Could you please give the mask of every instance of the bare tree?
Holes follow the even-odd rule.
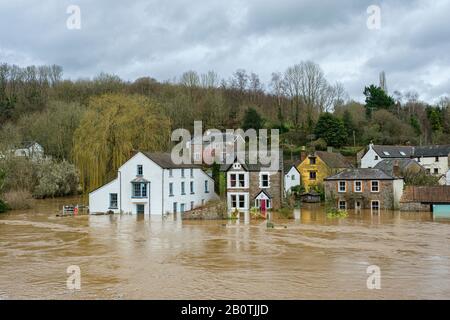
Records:
[[[208,71],[207,73],[203,74],[201,74],[201,86],[204,88],[209,88],[207,89],[216,88],[219,86],[219,78],[218,74],[214,71]]]

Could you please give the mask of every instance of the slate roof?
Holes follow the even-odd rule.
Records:
[[[397,146],[377,145],[373,145],[373,149],[380,157],[385,158],[402,158],[421,157],[425,157],[448,156],[450,153],[450,145],[441,145],[419,146]]]
[[[187,168],[201,168],[201,166],[200,165],[192,164],[176,164],[172,161],[170,153],[160,153],[142,152],[144,155],[164,169],[168,169]]]
[[[297,167],[301,162],[300,160],[296,160],[292,161],[293,160],[287,160],[289,161],[284,161],[284,170],[285,174],[289,172],[289,171],[293,166],[298,171]]]
[[[247,171],[252,172],[256,171],[257,172],[267,170],[269,166],[265,164],[262,164],[258,162],[257,164],[250,164],[247,157],[247,159],[245,163],[241,163],[242,167]],[[232,165],[232,164],[237,161],[237,156],[233,162],[233,163],[229,163],[223,164],[221,165],[220,170],[224,172],[228,171]],[[279,163],[278,170],[276,171],[280,171],[284,169],[283,164],[283,154],[281,150],[279,150]]]
[[[324,161],[327,166],[331,168],[349,168],[353,167],[351,165],[342,154],[338,153],[320,151],[316,151],[315,154],[317,156]]]
[[[425,170],[422,165],[417,162],[416,160],[412,159],[408,159],[402,158],[404,159],[387,159],[383,160],[377,164],[374,168],[375,169],[379,169],[383,171],[389,175],[394,176],[393,171],[395,163],[398,163],[401,172],[402,172],[407,169],[410,165],[415,165],[420,166],[421,170]]]
[[[391,175],[390,175],[379,169],[370,168],[355,168],[351,169],[348,169],[342,172],[324,179],[325,181],[342,180],[394,180],[395,178]]]

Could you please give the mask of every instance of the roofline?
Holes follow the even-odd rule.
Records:
[[[91,194],[96,192],[97,191],[98,191],[104,187],[105,187],[110,184],[116,181],[117,179],[118,181],[118,177],[116,177],[116,178],[106,183],[101,186],[100,186],[93,190],[89,192],[89,195],[91,195]]]

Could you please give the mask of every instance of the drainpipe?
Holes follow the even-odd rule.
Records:
[[[164,181],[164,170],[166,169],[162,168],[162,203],[161,201],[162,206],[161,210],[163,211],[161,213],[163,216],[164,212],[164,194],[165,190]]]

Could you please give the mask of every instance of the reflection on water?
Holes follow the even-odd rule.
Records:
[[[268,228],[264,220],[250,220],[249,216],[242,216],[240,221],[182,221],[180,216],[152,217],[141,215],[86,216],[56,218],[55,213],[68,199],[38,201],[36,209],[0,215],[0,299],[22,298],[55,299],[142,299],[146,298],[187,299],[229,298],[244,299],[293,299],[316,298],[343,299],[399,298],[426,298],[433,299],[450,298],[450,222],[434,222],[429,213],[404,213],[383,211],[376,215],[366,211],[350,212],[348,219],[328,219],[321,207],[306,207],[294,211],[294,220],[281,220],[273,215],[274,228]],[[81,291],[71,292],[66,289],[66,268],[71,265],[78,265],[81,269]],[[367,290],[367,267],[371,265],[378,265],[381,269],[381,290]]]

